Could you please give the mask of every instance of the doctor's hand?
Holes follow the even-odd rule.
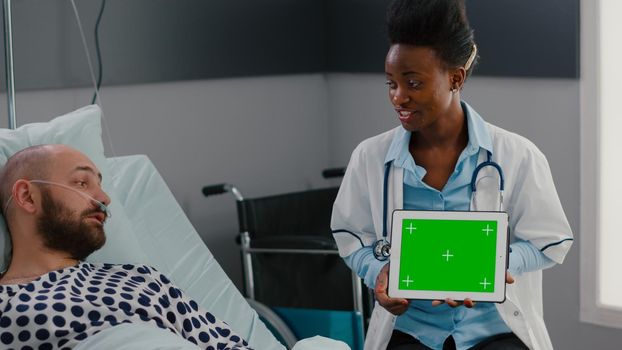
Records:
[[[432,303],[433,306],[438,306],[444,304],[446,304],[453,308],[463,305],[468,308],[470,308],[474,307],[476,303],[470,299],[468,298],[463,301],[455,301],[451,299],[447,298],[449,299],[441,300],[434,300]],[[508,284],[512,284],[514,283],[514,279],[509,272],[506,271],[506,283]]]
[[[436,300],[432,301],[432,306],[438,306],[443,304],[447,304],[449,306],[453,308],[463,305],[468,308],[470,308],[474,307],[476,303],[470,299],[468,298],[463,301],[455,301],[452,299],[448,298],[444,300]]]
[[[506,272],[506,284],[513,284],[515,281],[511,274],[507,271]]]
[[[376,286],[374,290],[376,298],[379,304],[392,314],[396,315],[400,315],[406,312],[409,305],[408,300],[400,298],[393,298],[389,297],[387,292],[388,282],[388,278],[389,264],[387,263],[381,270],[376,280]]]

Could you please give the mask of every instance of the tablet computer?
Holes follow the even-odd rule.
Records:
[[[474,301],[501,302],[505,301],[505,277],[508,259],[508,215],[504,212],[432,211],[397,210],[393,212],[391,231],[392,235],[388,293],[390,297],[413,299],[443,300],[447,298],[459,301],[469,298]]]

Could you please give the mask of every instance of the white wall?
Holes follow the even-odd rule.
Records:
[[[245,196],[251,197],[322,186],[327,183],[321,178],[321,170],[328,166],[328,146],[326,140],[328,125],[325,82],[324,75],[309,75],[178,82],[159,84],[107,87],[102,90],[103,110],[109,126],[112,143],[116,155],[145,154],[149,156],[165,179],[180,204],[219,262],[238,287],[242,287],[238,248],[233,240],[238,232],[235,202],[231,195],[208,198],[203,197],[201,190],[204,185],[225,182],[229,182],[237,186]],[[73,89],[17,92],[16,105],[18,125],[39,121],[45,121],[90,103],[92,89]],[[6,97],[2,96],[0,104],[0,126],[6,127]],[[111,157],[110,146],[106,138],[104,143]]]

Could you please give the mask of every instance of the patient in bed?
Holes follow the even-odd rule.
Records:
[[[101,187],[101,175],[96,167],[86,156],[74,149],[61,145],[44,145],[26,148],[12,156],[0,172],[0,201],[12,241],[12,256],[8,269],[0,277],[0,348],[33,348],[38,349],[73,348],[81,341],[108,328],[125,323],[142,323],[165,329],[205,349],[248,349],[247,343],[232,331],[228,325],[200,307],[163,275],[150,266],[90,263],[83,260],[105,244],[104,223],[110,214],[107,209],[110,199]]]

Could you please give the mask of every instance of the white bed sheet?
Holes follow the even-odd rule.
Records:
[[[256,349],[286,349],[272,335],[222,269],[187,218],[166,184],[149,159],[141,154],[123,157],[108,158],[108,165],[111,170],[112,180],[118,196],[132,225],[136,238],[148,260],[140,262],[153,266],[166,275],[202,306],[227,323]],[[107,256],[96,256],[96,260],[106,260]]]

